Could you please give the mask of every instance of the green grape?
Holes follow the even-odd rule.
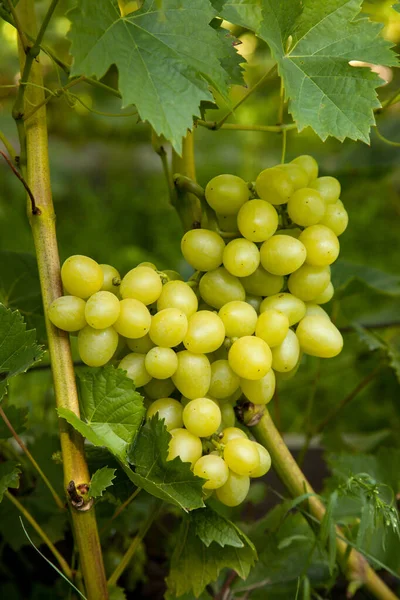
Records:
[[[277,382],[286,381],[292,379],[296,374],[298,370],[301,363],[302,353],[300,350],[299,358],[294,368],[289,371],[284,372],[280,372],[278,371],[275,373]]]
[[[199,437],[208,437],[215,433],[219,427],[221,422],[221,412],[219,407],[212,399],[202,397],[191,400],[184,408],[183,413],[183,419],[184,425],[188,431]]]
[[[231,403],[225,403],[220,406],[221,414],[221,424],[219,428],[219,432],[227,427],[231,427],[235,425],[236,418],[234,409]]]
[[[214,308],[220,309],[225,303],[235,300],[245,301],[245,291],[243,286],[239,279],[231,274],[223,267],[219,268],[204,274],[199,283],[199,291],[201,296],[206,303]]]
[[[147,261],[145,261],[138,264],[137,267],[147,267],[153,270],[153,271],[157,271],[157,267],[154,263]]]
[[[241,282],[247,294],[253,294],[259,296],[267,296],[274,295],[280,292],[284,285],[284,280],[283,276],[278,276],[269,273],[260,265],[254,273],[247,277],[242,278]]]
[[[341,186],[339,182],[336,178],[328,176],[319,177],[310,184],[310,187],[318,191],[326,204],[330,204],[334,203],[339,199],[341,191]]]
[[[287,203],[294,191],[294,186],[288,173],[278,167],[274,167],[263,170],[258,176],[255,183],[256,191],[260,198],[269,202],[274,205],[279,205]]]
[[[222,231],[227,232],[237,232],[239,236],[238,228],[237,219],[237,214],[229,215],[225,215],[217,214],[218,225]],[[247,205],[247,202],[243,205],[243,206]]]
[[[182,428],[177,428],[170,431],[171,437],[169,444],[169,451],[167,459],[169,461],[177,457],[179,457],[182,462],[190,462],[192,465],[198,461],[202,454],[202,443],[199,437],[195,436],[187,430]]]
[[[270,402],[274,395],[276,384],[275,372],[271,368],[264,377],[258,380],[250,380],[242,378],[240,381],[241,390],[248,400],[254,404],[260,404],[264,405]]]
[[[149,333],[151,340],[157,345],[163,347],[174,347],[178,345],[183,341],[188,329],[188,320],[186,314],[182,311],[176,308],[168,308],[162,310],[153,316]]]
[[[61,277],[64,288],[68,294],[85,299],[100,290],[103,284],[103,270],[97,262],[87,256],[79,255],[72,255],[63,264],[61,270]]]
[[[279,372],[288,372],[295,368],[298,362],[300,355],[300,349],[299,342],[296,335],[293,330],[289,329],[285,338],[281,344],[272,348],[272,369]]]
[[[100,291],[106,291],[114,293],[115,295],[119,295],[119,288],[121,280],[120,273],[113,266],[106,264],[99,264],[103,272],[103,284]]]
[[[338,239],[331,229],[323,225],[319,224],[308,227],[301,233],[299,240],[304,244],[307,254],[306,263],[315,266],[327,266],[333,263],[339,255],[340,247]]]
[[[242,205],[249,199],[249,190],[246,182],[242,179],[234,175],[226,174],[222,174],[215,177],[209,181],[205,189],[205,195],[207,202],[218,214],[225,215],[233,215],[237,213]]]
[[[164,269],[162,272],[166,277],[168,281],[168,282],[173,281],[182,281],[183,283],[183,278],[181,274],[178,272],[177,271],[168,269]]]
[[[156,414],[158,414],[159,419],[164,420],[168,432],[172,429],[181,428],[183,427],[183,421],[182,417],[183,409],[182,405],[177,400],[170,398],[161,398],[154,401],[149,407],[146,415],[147,419],[151,419]]]
[[[143,389],[147,397],[153,400],[161,398],[169,397],[173,393],[176,388],[171,379],[167,379],[161,380],[154,378],[149,382],[145,385]]]
[[[145,355],[136,353],[130,353],[123,358],[119,363],[118,368],[123,370],[127,372],[127,377],[133,380],[137,388],[144,386],[151,380],[151,375],[147,371],[145,365]]]
[[[291,294],[287,293],[279,293],[264,299],[261,304],[260,310],[261,314],[268,310],[273,309],[283,313],[288,317],[290,327],[299,321],[304,317],[306,309],[304,302]]]
[[[310,188],[303,188],[294,192],[287,205],[287,211],[290,218],[296,224],[303,226],[309,226],[319,223],[322,219],[325,213],[325,204],[319,192]]]
[[[251,440],[242,438],[236,438],[229,441],[224,448],[224,459],[229,469],[239,475],[248,475],[260,465],[260,458],[257,448]]]
[[[205,396],[209,390],[211,378],[211,368],[209,360],[205,355],[199,354],[195,354],[185,350],[177,353],[178,361],[178,369],[172,377],[172,381],[181,394],[191,399],[193,399]]]
[[[246,302],[242,301],[231,301],[226,304],[220,309],[218,314],[222,321],[225,328],[226,337],[233,338],[252,335],[254,333],[257,321],[257,314],[254,308]]]
[[[220,442],[225,445],[226,444],[230,441],[237,438],[243,438],[247,439],[247,437],[246,433],[242,430],[236,427],[228,427],[224,429],[223,429],[221,433],[219,434]]]
[[[305,316],[322,316],[330,320],[329,316],[323,308],[316,303],[312,303],[308,302],[310,303],[306,303],[306,312]]]
[[[308,301],[312,301],[326,288],[330,281],[330,270],[329,266],[319,267],[305,264],[299,269],[290,275],[288,281],[288,287],[290,292],[305,302]]]
[[[123,299],[130,298],[141,301],[144,305],[149,305],[157,301],[162,291],[162,282],[159,274],[150,267],[146,266],[138,266],[128,272],[122,280],[120,287],[120,292]]]
[[[275,168],[281,168],[288,176],[295,190],[302,188],[307,187],[309,181],[309,177],[307,172],[302,168],[302,166],[294,162],[291,163],[279,165]]]
[[[225,329],[224,324],[220,317],[215,313],[207,310],[201,310],[190,317],[188,321],[188,327],[187,332],[183,340],[186,349],[192,352],[202,354],[210,353],[216,350],[223,344],[225,337]]]
[[[145,367],[150,376],[159,379],[166,379],[171,377],[175,373],[178,366],[178,360],[175,351],[170,348],[160,347],[156,346],[149,351],[146,355],[145,362]]]
[[[87,300],[85,310],[85,315],[87,323],[92,327],[96,329],[104,329],[114,324],[120,313],[120,302],[114,293],[106,291],[99,291],[94,294]]]
[[[260,262],[260,254],[256,245],[252,242],[243,238],[237,238],[227,244],[223,253],[223,262],[224,266],[229,273],[238,277],[244,277],[252,274],[257,268]]]
[[[199,271],[209,271],[218,268],[222,263],[223,254],[225,246],[224,240],[216,232],[205,229],[194,229],[188,231],[183,237],[181,241],[181,251],[186,261],[195,269]]]
[[[230,471],[229,476],[225,484],[216,490],[215,494],[219,501],[226,506],[233,507],[237,506],[244,501],[248,493],[250,485],[250,480],[248,476],[242,476]]]
[[[290,162],[296,164],[300,166],[307,174],[309,183],[316,179],[318,176],[318,164],[316,160],[312,156],[308,155],[301,155]]]
[[[226,483],[229,476],[229,469],[224,460],[216,455],[210,454],[201,457],[194,465],[193,470],[194,475],[207,480],[203,487],[205,489],[209,489],[211,490],[219,488]]]
[[[275,235],[261,245],[260,251],[261,265],[270,273],[276,275],[287,275],[297,270],[303,264],[306,259],[306,248],[302,242],[292,237],[285,235]]]
[[[126,339],[127,347],[133,352],[141,354],[147,354],[155,345],[151,340],[148,333],[146,335],[140,338],[132,339]]]
[[[346,230],[348,223],[349,219],[348,214],[342,202],[339,199],[336,203],[330,204],[326,206],[325,214],[321,220],[320,224],[324,225],[331,229],[338,237]]]
[[[110,327],[102,330],[94,329],[87,325],[79,331],[78,338],[78,351],[81,359],[87,366],[96,367],[102,366],[110,360],[116,351],[118,344],[118,335],[114,328]]]
[[[221,410],[225,404],[230,404],[234,407],[238,401],[242,396],[242,392],[239,386],[238,388],[232,395],[222,398],[218,399],[220,404]],[[225,427],[229,426],[226,424],[224,424],[224,428]]]
[[[279,235],[284,235],[298,239],[302,231],[302,229],[295,227],[291,227],[287,229],[280,229],[279,231]]]
[[[170,281],[165,284],[157,303],[157,310],[160,311],[169,308],[175,308],[185,313],[188,318],[197,311],[198,305],[198,301],[196,295],[191,287],[187,283],[179,281]]]
[[[331,321],[324,316],[308,316],[301,320],[296,330],[296,335],[299,341],[301,349],[306,353],[312,356],[316,356],[322,358],[331,358],[336,356],[341,352],[343,345],[343,339],[340,332]]]
[[[239,377],[254,380],[261,379],[268,372],[271,367],[272,359],[271,350],[264,340],[253,336],[245,336],[236,340],[232,345],[229,351],[228,358],[229,364],[232,369]]]
[[[334,288],[332,282],[330,282],[327,286],[319,295],[314,298],[314,303],[319,304],[324,304],[330,301],[332,298],[334,294]]]
[[[246,294],[246,303],[253,307],[257,314],[258,313],[259,313],[262,300],[262,296],[254,295],[250,294]]]
[[[242,236],[252,242],[262,242],[270,238],[276,232],[278,225],[278,215],[276,209],[268,202],[259,199],[255,199],[247,202],[242,206],[237,216],[237,225]]]
[[[271,457],[267,449],[257,442],[253,442],[257,449],[259,454],[260,463],[258,467],[249,473],[251,478],[256,478],[264,476],[271,468]]]
[[[234,394],[239,387],[239,378],[233,371],[229,365],[228,360],[217,360],[211,364],[211,381],[209,390],[209,394],[217,399],[221,398],[225,398]]]
[[[120,301],[120,314],[114,324],[114,327],[119,334],[127,338],[141,338],[149,332],[151,323],[151,316],[149,310],[143,303],[138,300],[129,298]]]
[[[256,336],[264,340],[271,348],[280,344],[281,344],[286,336],[289,329],[289,318],[285,313],[275,309],[268,309],[262,312],[258,318],[255,332]]]
[[[64,331],[73,332],[79,330],[86,326],[85,310],[86,302],[81,298],[74,296],[61,296],[53,301],[48,310],[48,316],[53,325]]]

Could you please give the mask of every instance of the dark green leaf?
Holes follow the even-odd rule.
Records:
[[[109,600],[126,600],[126,595],[124,589],[118,586],[114,585],[108,587],[109,596],[108,597]]]
[[[262,21],[262,0],[227,0],[219,10],[222,10],[222,14],[225,19],[233,23],[257,32]]]
[[[371,540],[375,527],[375,515],[374,506],[369,501],[365,501],[363,506],[357,535],[356,544],[361,548],[367,549],[370,545]]]
[[[242,532],[238,531],[236,526],[226,518],[221,516],[210,508],[207,508],[194,511],[190,514],[191,524],[194,529],[195,533],[208,548],[213,541],[223,547],[227,545],[241,548],[245,545],[242,538],[244,535]],[[252,545],[248,538],[247,539],[248,543]]]
[[[394,371],[399,382],[400,382],[400,335],[396,335],[396,336],[390,339],[387,344],[387,348],[389,360],[390,365]]]
[[[6,462],[0,463],[0,503],[3,499],[4,494],[10,487],[16,489],[19,487],[19,475],[21,471],[18,467],[18,463],[13,461],[8,461]]]
[[[95,472],[91,478],[90,486],[89,491],[89,497],[95,498],[103,495],[105,489],[113,485],[113,481],[116,477],[115,472],[117,470],[106,467],[103,467]]]
[[[370,351],[380,350],[384,350],[387,348],[385,343],[380,339],[378,335],[377,335],[371,331],[369,331],[357,323],[353,323],[352,326],[358,335],[359,339],[365,344]]]
[[[337,297],[343,297],[364,292],[367,287],[376,292],[387,295],[400,295],[400,277],[386,273],[378,269],[362,265],[358,265],[344,260],[339,260],[332,267],[332,282],[334,286]]]
[[[4,409],[6,415],[13,428],[17,434],[21,434],[25,430],[26,426],[26,421],[28,412],[27,408],[18,408],[13,405],[11,405]],[[0,439],[7,439],[12,437],[12,434],[2,419],[0,419]]]

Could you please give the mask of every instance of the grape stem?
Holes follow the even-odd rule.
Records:
[[[196,184],[196,177],[194,155],[194,133],[188,132],[186,137],[182,141],[182,153],[180,156],[174,149],[172,152],[172,173],[181,174],[178,176],[173,176],[174,187],[175,191],[172,203],[178,214],[185,232],[191,229],[200,227],[202,218],[202,208],[200,193],[204,194],[202,188]],[[192,183],[191,189],[188,188],[188,183],[183,184],[183,179],[180,178],[184,178]]]
[[[2,141],[13,163],[16,164],[16,154],[15,150],[10,142],[2,131],[0,131],[0,141]]]
[[[221,127],[217,128],[217,122],[214,121],[198,120],[197,119],[196,124],[211,130],[215,131],[221,129],[225,130],[246,131],[254,131],[265,132],[280,133],[283,131],[287,131],[292,130],[297,128],[297,125],[294,123],[290,124],[264,125],[246,125],[234,123],[224,123]]]

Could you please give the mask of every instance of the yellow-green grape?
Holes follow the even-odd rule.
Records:
[[[218,214],[225,215],[233,215],[237,213],[242,205],[249,199],[249,190],[246,182],[239,177],[229,174],[222,174],[215,177],[209,181],[205,189],[205,195],[207,202]]]
[[[259,313],[262,300],[262,296],[254,295],[250,294],[246,294],[246,303],[253,307],[257,314],[258,313]]]
[[[62,330],[70,332],[78,331],[86,326],[85,310],[86,302],[81,298],[74,296],[61,296],[53,301],[48,310],[48,315],[51,322],[57,327]]]
[[[226,483],[215,491],[217,499],[223,504],[230,507],[235,507],[242,503],[245,499],[248,493],[250,486],[250,479],[247,475],[242,476],[230,471]]]
[[[178,361],[178,367],[175,373],[172,377],[172,381],[181,394],[188,398],[193,399],[205,396],[209,389],[211,378],[211,368],[209,360],[205,355],[192,353],[186,350],[177,353]]]
[[[332,264],[338,257],[340,249],[339,240],[332,230],[325,226],[320,224],[305,228],[298,239],[304,244],[307,254],[306,263],[315,266],[326,266]]]
[[[300,349],[299,342],[296,335],[293,330],[289,329],[283,342],[278,346],[276,346],[271,350],[272,354],[272,366],[273,370],[284,373],[290,371],[295,368],[295,367],[298,362],[300,354]]]
[[[218,268],[222,263],[223,254],[225,246],[225,243],[221,236],[215,232],[205,229],[194,229],[188,231],[183,237],[181,241],[181,251],[186,261],[195,269],[201,271],[209,271]]]
[[[110,360],[116,351],[118,344],[118,335],[114,328],[110,327],[102,330],[94,329],[87,325],[79,331],[78,338],[78,349],[80,357],[85,364],[92,367],[97,367],[102,366]]]
[[[335,203],[339,199],[341,191],[341,187],[340,183],[336,178],[329,176],[324,176],[318,178],[311,183],[310,187],[318,191],[324,201],[328,204]]]
[[[160,296],[157,302],[157,310],[160,311],[169,308],[175,308],[185,313],[188,318],[197,311],[198,305],[198,301],[196,295],[191,287],[187,283],[180,281],[170,281],[164,285]]]
[[[276,167],[263,170],[258,176],[255,183],[256,191],[260,198],[269,202],[274,205],[279,205],[287,203],[294,191],[294,187],[290,177],[286,171]]]
[[[309,181],[309,177],[306,171],[299,164],[292,162],[293,163],[283,164],[276,167],[281,169],[288,175],[291,182],[293,184],[294,190],[296,190],[307,186]]]
[[[182,275],[178,272],[174,270],[166,269],[165,268],[162,272],[164,276],[165,275],[167,277],[168,281],[183,281],[183,279]]]
[[[259,466],[257,468],[250,472],[249,476],[252,478],[262,477],[270,470],[271,466],[271,457],[267,449],[257,442],[253,442],[257,449],[259,454],[260,462]]]
[[[143,354],[147,354],[155,345],[151,340],[148,333],[141,338],[133,339],[126,339],[127,347],[133,352]]]
[[[219,309],[228,302],[235,300],[245,301],[245,290],[240,280],[236,277],[232,275],[223,267],[219,268],[204,274],[199,283],[199,291],[201,296],[206,303],[214,308]]]
[[[193,465],[202,456],[202,443],[199,437],[182,428],[178,428],[170,431],[171,437],[169,444],[169,451],[167,459],[169,461],[177,457],[179,457],[182,462],[188,462]]]
[[[236,427],[226,427],[219,435],[219,439],[222,444],[226,444],[231,440],[238,438],[243,438],[247,439],[247,437],[246,433],[242,430]]]
[[[233,338],[252,335],[254,333],[257,321],[257,314],[254,308],[249,303],[242,301],[231,301],[226,304],[220,309],[218,314],[224,324],[226,336],[230,338]]]
[[[268,202],[259,199],[255,199],[247,202],[242,206],[237,216],[237,225],[240,232],[244,238],[253,242],[262,242],[270,238],[276,232],[278,225],[278,215],[276,209]]]
[[[254,404],[260,404],[264,405],[270,402],[273,397],[276,385],[276,380],[274,371],[271,368],[264,377],[258,380],[241,379],[240,382],[241,389],[248,400]]]
[[[100,291],[106,291],[111,292],[119,296],[119,288],[121,280],[121,276],[117,269],[110,265],[106,264],[99,264],[103,272],[103,283]]]
[[[176,308],[168,308],[162,310],[153,316],[149,333],[150,339],[157,345],[163,347],[174,347],[178,345],[183,341],[188,329],[188,320],[186,314],[182,311]]]
[[[255,332],[256,336],[264,340],[271,348],[280,344],[281,344],[286,336],[289,329],[289,318],[285,313],[275,309],[268,309],[262,312],[258,318]]]
[[[343,339],[340,332],[330,320],[323,316],[306,316],[299,324],[296,330],[296,335],[299,341],[301,349],[306,353],[312,356],[316,356],[322,358],[331,358],[336,356],[341,352],[343,345]]]
[[[309,226],[319,223],[322,219],[325,213],[325,204],[321,196],[318,191],[310,188],[303,188],[296,191],[291,197],[288,203],[287,208],[288,214],[291,220],[295,223],[302,226]]]
[[[138,266],[128,272],[122,280],[120,287],[120,293],[123,298],[131,298],[141,301],[144,305],[149,305],[157,301],[162,291],[162,282],[159,274],[150,267],[146,266]]]
[[[279,235],[284,235],[298,239],[302,231],[302,229],[295,227],[289,227],[291,228],[284,229],[280,229],[279,231]]]
[[[300,321],[304,317],[306,310],[304,302],[292,294],[286,293],[280,293],[264,299],[261,304],[260,310],[261,314],[266,311],[272,309],[276,310],[285,314],[289,320],[289,327]]]
[[[244,277],[252,274],[257,268],[260,262],[260,254],[256,245],[252,242],[244,238],[237,238],[228,243],[225,248],[223,254],[223,262],[224,266],[229,273],[238,277]]]
[[[290,275],[288,281],[288,287],[290,292],[305,302],[308,301],[313,301],[328,285],[330,281],[330,270],[329,266],[322,267],[305,264],[299,269]]]
[[[221,414],[221,424],[219,430],[224,429],[227,427],[231,427],[235,425],[236,418],[234,409],[231,403],[225,403],[220,406]]]
[[[230,404],[234,407],[240,398],[241,398],[242,394],[240,387],[238,387],[238,388],[232,395],[222,398],[218,399],[218,400],[220,404],[221,410],[225,404]],[[224,424],[224,428],[228,426]]]
[[[308,184],[314,180],[318,177],[318,164],[316,160],[312,156],[308,155],[300,155],[294,159],[291,163],[297,164],[307,173],[308,177]]]
[[[254,380],[261,379],[268,372],[271,367],[272,359],[271,350],[264,340],[253,336],[245,336],[236,340],[232,345],[229,351],[228,358],[229,364],[234,372],[242,378]]]
[[[72,255],[63,264],[61,270],[61,277],[64,288],[68,294],[85,299],[100,290],[103,284],[103,270],[97,262],[87,256],[81,255]]]
[[[334,288],[332,282],[330,282],[327,286],[319,295],[314,298],[313,302],[317,304],[324,304],[330,301],[332,298],[334,294]]]
[[[302,241],[286,235],[275,235],[261,245],[260,251],[261,265],[270,273],[276,275],[287,275],[297,270],[306,261],[306,249]]]
[[[269,273],[260,265],[254,273],[247,277],[241,278],[241,282],[247,294],[253,294],[257,296],[267,296],[274,295],[280,292],[284,285],[284,280],[283,276],[278,276]]]
[[[150,376],[159,379],[166,379],[171,377],[175,373],[178,366],[178,360],[175,351],[170,348],[160,347],[156,346],[149,351],[146,355],[145,362],[145,367]]]
[[[188,431],[199,437],[208,437],[215,433],[219,427],[221,422],[221,412],[219,407],[212,399],[202,397],[194,399],[186,405],[183,411],[183,419],[184,425]]]
[[[114,323],[114,327],[119,334],[127,338],[141,338],[149,332],[151,323],[151,316],[149,310],[143,303],[138,300],[129,298],[120,301],[120,312],[118,318]]]
[[[211,381],[209,390],[209,394],[213,397],[218,398],[225,398],[234,394],[239,387],[239,378],[230,367],[228,360],[217,360],[211,364]]]
[[[278,371],[275,373],[277,382],[286,381],[292,379],[296,374],[298,370],[301,363],[302,353],[302,351],[300,351],[299,357],[297,362],[294,368],[289,371],[283,372],[278,372]]]
[[[139,267],[147,267],[155,271],[157,271],[157,267],[154,263],[147,261],[143,261],[136,266]]]
[[[326,207],[325,214],[319,223],[329,227],[338,237],[346,230],[348,223],[349,219],[348,214],[342,202],[339,199],[336,203],[332,204],[328,204]]]
[[[320,306],[316,303],[306,303],[306,312],[305,316],[322,316],[330,320],[330,318],[326,311]]]
[[[190,317],[188,321],[188,327],[187,332],[183,340],[186,349],[192,352],[202,354],[210,353],[218,349],[224,341],[225,337],[225,329],[224,324],[220,317],[215,313],[207,310],[201,310]]]
[[[143,389],[146,396],[151,399],[154,400],[161,398],[169,397],[173,393],[176,388],[171,379],[167,379],[161,380],[154,378],[150,382],[145,385]]]
[[[224,460],[219,456],[211,454],[200,457],[193,467],[193,474],[207,480],[203,487],[205,489],[209,489],[211,490],[219,488],[226,483],[229,475],[229,469]]]
[[[120,362],[118,368],[123,370],[127,372],[127,377],[133,380],[137,388],[144,386],[149,383],[151,379],[151,375],[147,371],[145,365],[145,355],[136,353],[130,353],[123,358]]]
[[[87,300],[85,310],[85,317],[88,324],[95,329],[104,329],[114,324],[120,313],[120,302],[114,293],[106,291],[99,291],[94,294]]]
[[[148,408],[146,418],[151,419],[156,414],[158,414],[159,419],[164,420],[168,432],[172,429],[181,428],[183,427],[183,422],[182,418],[183,408],[181,404],[177,400],[170,398],[161,398],[154,401]]]
[[[260,458],[257,448],[251,440],[242,438],[237,438],[232,440],[231,440],[225,445],[223,457],[229,468],[232,471],[239,475],[248,475],[260,465]]]
[[[239,235],[237,221],[237,214],[229,215],[225,215],[217,214],[218,225],[222,231],[229,232],[237,232]],[[248,203],[246,202],[243,206],[244,206]]]

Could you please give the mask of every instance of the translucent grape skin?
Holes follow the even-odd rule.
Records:
[[[295,271],[302,266],[306,259],[307,254],[306,249],[301,240],[301,235],[299,240],[286,235],[274,235],[261,246],[260,250],[261,264],[269,273],[276,275],[287,275]]]
[[[308,155],[300,155],[290,162],[298,165],[307,173],[308,177],[308,183],[314,181],[318,176],[318,164],[316,160],[312,156]]]
[[[157,301],[162,291],[162,282],[160,277],[156,271],[150,267],[146,266],[138,266],[127,273],[122,280],[120,287],[120,293],[123,298],[132,298],[141,301],[144,305],[149,305]]]
[[[228,356],[229,364],[234,372],[240,377],[253,380],[261,379],[268,372],[271,367],[272,359],[271,350],[264,340],[254,336],[243,336],[235,341],[230,348]]]
[[[140,387],[144,386],[151,381],[151,375],[147,371],[145,367],[145,355],[136,353],[129,353],[119,362],[118,368],[123,370],[127,372],[127,377],[133,380],[136,387]]]
[[[164,424],[168,431],[174,429],[183,427],[183,422],[182,418],[183,408],[181,404],[177,400],[170,398],[160,398],[153,402],[149,407],[145,418],[150,419],[156,414],[158,414],[159,419],[164,420]]]
[[[325,213],[322,219],[319,223],[328,227],[339,237],[346,229],[348,224],[349,219],[348,214],[342,202],[339,199],[337,202],[332,204],[328,204],[326,207]]]
[[[178,361],[178,367],[175,373],[172,377],[172,381],[181,394],[190,399],[194,399],[204,397],[209,390],[211,378],[211,368],[209,360],[205,355],[199,354],[195,354],[185,350],[177,353]]]
[[[226,483],[215,491],[216,496],[221,503],[227,506],[232,507],[237,506],[244,501],[248,493],[250,485],[250,479],[247,475],[242,476],[230,471]]]
[[[202,397],[191,400],[185,407],[183,411],[183,421],[187,430],[199,437],[208,437],[217,431],[221,423],[221,412],[219,407],[212,399]]]
[[[320,224],[305,228],[299,237],[299,241],[303,243],[307,254],[306,263],[315,266],[327,266],[333,263],[338,257],[340,249],[339,240],[332,230],[325,226]]]
[[[272,367],[274,371],[283,372],[283,373],[288,372],[295,368],[300,358],[300,348],[299,341],[293,330],[289,329],[285,338],[279,346],[272,348]]]
[[[274,205],[279,205],[287,203],[294,191],[294,187],[290,177],[284,170],[276,167],[274,167],[263,170],[258,176],[255,183],[256,191],[260,198],[269,202]]]
[[[288,288],[291,293],[305,302],[308,301],[313,301],[328,285],[330,281],[330,268],[327,266],[321,267],[305,264],[299,269],[290,275],[288,281]]]
[[[223,430],[224,428],[234,426],[236,419],[235,411],[231,403],[225,403],[220,406],[221,414],[221,422],[220,426],[218,430],[219,431]]]
[[[260,459],[258,451],[253,442],[248,439],[241,438],[237,438],[229,441],[224,448],[224,459],[230,470],[239,475],[249,475],[251,471],[259,467]]]
[[[305,316],[322,316],[330,320],[330,318],[326,311],[320,306],[316,303],[306,303],[306,312]]]
[[[164,285],[160,296],[157,301],[157,310],[160,311],[167,308],[175,308],[180,310],[185,313],[188,318],[197,311],[198,305],[198,301],[196,295],[192,289],[187,283],[180,281],[170,281]]]
[[[171,438],[169,445],[169,451],[167,459],[169,461],[177,457],[179,457],[182,462],[188,462],[192,464],[196,463],[202,455],[202,443],[199,437],[195,436],[187,430],[182,428],[178,428],[170,430]]]
[[[103,283],[100,291],[106,291],[111,292],[118,296],[119,294],[119,288],[121,280],[121,276],[117,269],[110,265],[106,264],[99,264],[103,272]]]
[[[221,215],[233,215],[237,213],[241,207],[249,198],[249,190],[246,182],[242,179],[234,175],[226,174],[222,174],[215,177],[209,181],[205,189],[205,195],[207,202],[215,211]]]
[[[163,347],[174,347],[178,345],[183,341],[188,329],[188,320],[184,312],[176,308],[169,308],[160,311],[152,317],[151,326],[149,332],[150,339],[157,345]]]
[[[314,298],[314,303],[319,304],[324,304],[330,301],[332,298],[334,294],[334,288],[332,282],[330,282],[327,286],[319,295]]]
[[[240,382],[241,389],[248,400],[254,404],[264,405],[270,402],[274,395],[276,384],[276,378],[273,369],[270,369],[264,377],[258,380],[241,379]]]
[[[176,390],[175,386],[170,378],[162,380],[157,379],[153,377],[150,382],[145,385],[143,389],[146,396],[153,400],[168,397]]]
[[[118,318],[114,323],[114,327],[119,334],[127,338],[141,338],[149,332],[151,323],[151,316],[147,307],[141,302],[139,300],[128,298],[120,301],[120,312]]]
[[[286,164],[278,165],[277,169],[278,168],[282,169],[288,176],[295,190],[302,188],[307,187],[309,181],[309,177],[307,173],[300,164],[293,162]]]
[[[118,335],[114,328],[110,327],[102,330],[94,329],[87,325],[79,331],[78,338],[78,351],[82,361],[87,365],[93,367],[97,367],[105,365],[113,356],[118,346]]]
[[[194,465],[193,470],[194,475],[207,480],[203,485],[203,489],[211,489],[211,490],[219,488],[227,482],[229,475],[229,469],[224,460],[216,455],[210,454],[201,457]]]
[[[186,349],[192,352],[203,354],[210,353],[218,349],[222,344],[225,338],[225,329],[224,324],[220,317],[212,311],[202,310],[196,313],[189,318],[187,332],[183,340]]]
[[[238,376],[234,372],[229,365],[228,360],[216,360],[211,365],[211,379],[209,393],[212,397],[219,399],[228,397],[235,393],[239,386],[240,381]]]
[[[280,344],[281,344],[286,336],[289,329],[289,320],[287,315],[275,309],[268,309],[260,314],[257,321],[255,333],[257,337],[259,337],[265,341],[269,346],[271,348]]]
[[[297,224],[305,227],[319,223],[322,219],[325,213],[325,204],[321,196],[318,191],[311,188],[303,188],[296,191],[289,200],[287,205],[287,209],[290,219]]]
[[[318,191],[326,204],[334,203],[340,198],[341,188],[339,181],[335,177],[325,176],[324,177],[320,177],[313,181],[310,185],[310,187]]]
[[[276,232],[278,225],[278,215],[276,209],[268,202],[258,199],[247,201],[241,208],[237,216],[237,222],[238,228],[243,237],[252,242],[263,242],[268,239]]]
[[[83,299],[76,296],[61,296],[53,301],[48,310],[48,315],[50,320],[55,326],[64,331],[72,332],[80,330],[86,326],[85,309],[86,303]]]
[[[200,295],[206,303],[214,308],[219,309],[228,302],[235,300],[245,301],[245,290],[242,284],[238,278],[232,275],[223,267],[219,268],[204,274],[200,281],[199,286]]]
[[[127,347],[133,352],[143,354],[147,354],[155,345],[151,340],[148,333],[146,335],[140,338],[132,339],[126,339]]]
[[[253,470],[249,474],[251,478],[256,478],[264,476],[270,469],[272,461],[271,462],[271,457],[268,451],[260,444],[256,442],[253,442],[257,449],[259,454],[260,463],[258,467]]]
[[[187,232],[183,237],[181,241],[181,251],[186,261],[195,269],[201,271],[209,271],[218,268],[222,263],[223,254],[225,247],[225,243],[221,236],[215,232],[205,229],[194,229]]]
[[[242,430],[236,427],[227,427],[220,433],[219,437],[222,444],[227,444],[230,440],[238,438],[243,438],[247,439],[247,437],[246,433]]]
[[[274,295],[280,292],[284,285],[284,280],[283,276],[279,276],[268,273],[262,266],[259,266],[257,270],[249,276],[241,278],[241,283],[248,294],[253,294],[257,296],[269,296]]]
[[[104,278],[102,269],[98,263],[89,257],[82,255],[72,255],[63,264],[61,270],[61,277],[64,288],[70,295],[77,296],[84,299],[99,291],[102,287]]]
[[[109,327],[115,323],[120,313],[120,302],[114,293],[106,291],[99,291],[94,294],[87,300],[85,308],[85,317],[88,324],[95,329],[103,329]]]
[[[300,321],[304,317],[306,310],[304,302],[292,294],[286,293],[279,293],[264,299],[261,304],[260,310],[261,314],[267,310],[273,309],[283,313],[289,318],[289,327]]]
[[[227,303],[220,309],[218,314],[224,324],[226,336],[231,338],[251,335],[254,333],[257,321],[257,314],[254,308],[246,302],[240,301],[233,301]]]
[[[239,277],[243,277],[251,275],[258,267],[260,263],[260,254],[256,245],[252,242],[244,238],[237,238],[228,243],[225,248],[223,254],[223,263],[226,270],[233,275]]]
[[[152,348],[146,355],[145,362],[145,367],[150,376],[159,379],[166,379],[171,377],[176,372],[178,365],[178,359],[176,353],[171,348],[157,347]]]
[[[301,349],[307,354],[323,358],[332,358],[336,356],[341,352],[343,345],[343,339],[341,334],[332,322],[324,316],[306,316],[299,324],[296,330],[296,335],[299,341]]]

